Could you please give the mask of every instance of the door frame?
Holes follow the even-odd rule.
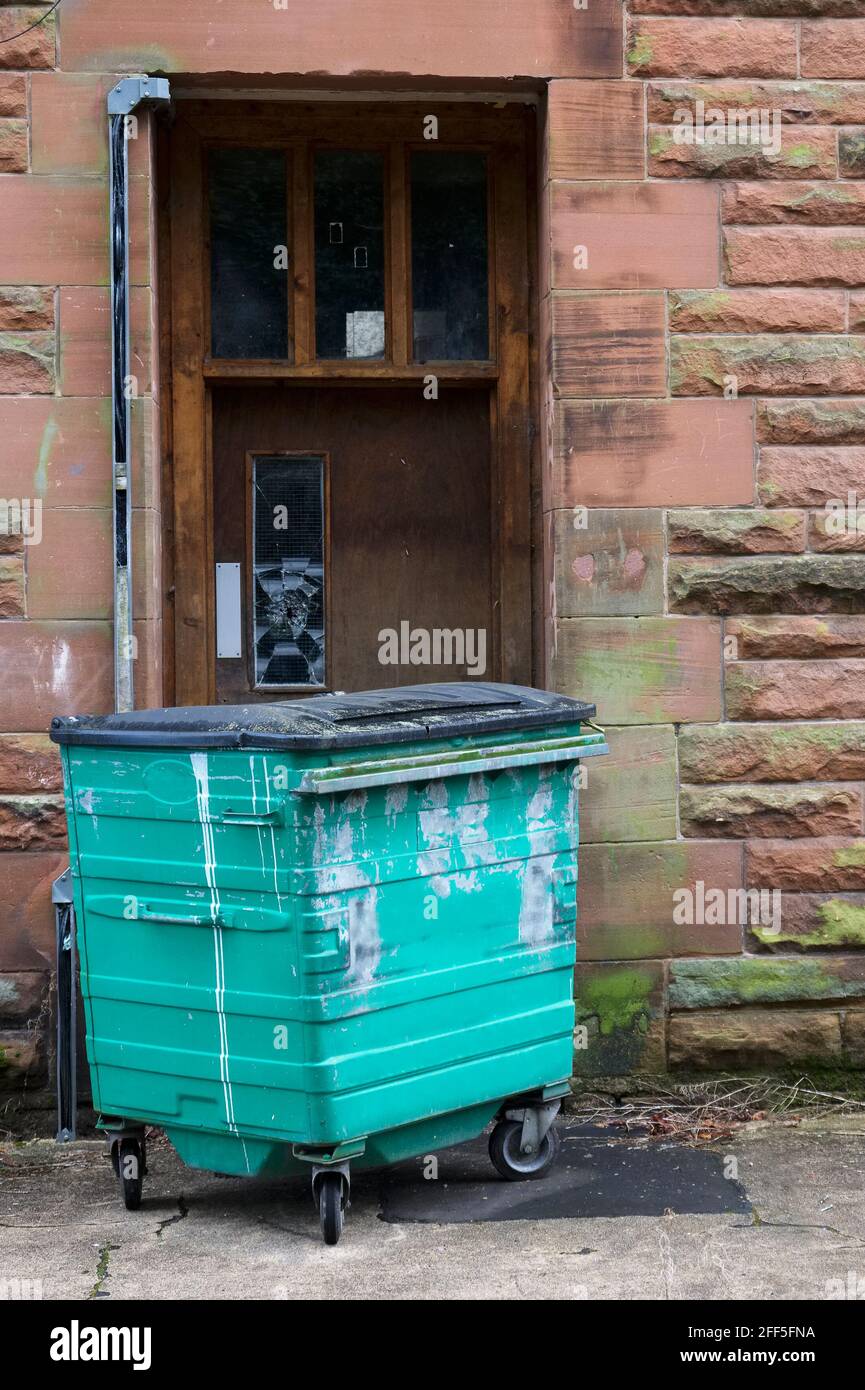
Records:
[[[531,684],[533,661],[532,483],[537,477],[537,431],[533,426],[535,340],[534,109],[523,102],[489,104],[445,101],[332,103],[181,100],[173,125],[159,136],[159,247],[161,320],[164,567],[166,598],[164,620],[165,703],[208,704],[215,702],[215,587],[214,582],[211,387],[228,383],[393,386],[418,383],[432,374],[447,387],[490,385],[492,596],[491,668],[496,678]],[[438,118],[440,138],[432,148],[481,149],[489,156],[490,361],[412,362],[408,251],[407,161],[411,148],[424,148],[423,121],[432,114]],[[218,145],[282,147],[293,151],[289,182],[290,334],[295,352],[291,361],[217,360],[209,352],[209,231],[207,217],[206,150]],[[309,167],[312,147],[386,149],[386,360],[317,361],[314,357],[313,251]]]

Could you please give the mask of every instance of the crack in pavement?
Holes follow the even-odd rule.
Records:
[[[188,1214],[189,1209],[182,1193],[177,1198],[178,1212],[170,1217],[158,1222],[156,1233],[156,1239],[161,1238],[165,1229],[170,1226],[185,1219]]]
[[[767,1219],[761,1216],[757,1208],[752,1206],[752,1222],[744,1223],[734,1223],[730,1229],[735,1230],[742,1230],[765,1227],[780,1229],[823,1231],[839,1236],[843,1239],[853,1241],[859,1247],[865,1246],[865,1241],[851,1234],[833,1226],[822,1223],[801,1223],[785,1221],[775,1221]]]
[[[278,1232],[283,1235],[289,1235],[317,1246],[321,1243],[318,1233],[312,1234],[307,1230],[280,1224],[274,1219],[258,1214],[255,1218],[258,1224]]]
[[[111,1296],[103,1287],[109,1276],[110,1251],[120,1250],[120,1246],[106,1243],[99,1247],[99,1256],[96,1269],[96,1281],[87,1296],[89,1299],[106,1298]]]
[[[842,1238],[856,1241],[857,1238],[832,1226],[821,1224],[764,1220],[760,1224],[765,1227],[801,1230],[823,1231],[837,1235]],[[865,1240],[858,1240],[857,1244],[861,1246],[865,1245]]]

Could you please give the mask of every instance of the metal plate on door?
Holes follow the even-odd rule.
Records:
[[[241,637],[241,568],[239,563],[215,563],[216,577],[215,589],[216,599],[217,658],[240,658],[242,654]]]

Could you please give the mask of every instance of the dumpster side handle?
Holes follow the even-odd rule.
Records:
[[[445,777],[498,771],[518,767],[576,761],[589,756],[605,754],[608,750],[603,733],[599,732],[563,739],[551,739],[536,743],[478,748],[471,751],[446,751],[409,758],[387,758],[364,763],[337,765],[305,770],[297,789],[297,793],[317,795],[382,785],[437,780]]]
[[[259,827],[280,827],[285,825],[285,802],[280,802],[274,809],[264,812],[235,811],[229,808],[223,809],[218,818],[219,822],[225,824]]]

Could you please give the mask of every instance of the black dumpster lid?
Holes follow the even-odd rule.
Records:
[[[596,706],[558,694],[514,685],[455,681],[258,704],[181,707],[107,715],[58,717],[51,721],[51,738],[55,743],[139,747],[333,749],[481,734],[576,722],[593,717]]]

